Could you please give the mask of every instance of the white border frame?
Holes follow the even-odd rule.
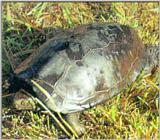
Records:
[[[45,0],[47,1],[43,0],[0,0],[0,34],[1,32],[0,37],[0,41],[1,45],[0,50],[0,96],[1,94],[0,103],[1,104],[0,107],[1,115],[2,113],[2,47],[1,49],[2,45],[2,3],[5,2],[159,2],[159,7],[160,7],[160,1],[156,0],[138,0],[140,1],[136,0]],[[158,132],[159,130],[158,139],[160,136],[160,91],[159,94],[158,102],[159,110],[159,121]],[[2,116],[0,115],[1,124],[0,125],[0,131],[1,129],[0,136],[1,140],[2,138]],[[160,12],[159,13],[159,44],[158,44],[160,47]],[[159,67],[160,65],[160,53],[159,55]],[[159,86],[160,88],[160,84],[159,82]],[[159,8],[159,12],[160,10],[160,8]]]

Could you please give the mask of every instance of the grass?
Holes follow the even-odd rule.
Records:
[[[3,36],[2,40],[3,50],[2,68],[3,83],[8,77],[9,73],[13,70],[37,48],[47,40],[55,35],[57,28],[68,28],[75,27],[82,24],[86,24],[96,22],[115,22],[131,26],[137,30],[145,45],[151,45],[155,46],[158,45],[159,31],[158,21],[159,7],[158,3],[154,2],[138,3],[134,2],[130,3],[125,2],[112,3],[107,2],[97,3],[89,2],[73,3],[43,2],[28,2],[23,3],[17,2],[2,2],[2,22],[3,26],[2,33]],[[127,87],[123,93],[123,94],[117,96],[103,104],[88,110],[82,111],[80,120],[86,126],[86,131],[82,138],[83,139],[91,138],[98,139],[130,139],[128,138],[137,139],[158,139],[158,124],[159,120],[158,111],[158,92],[156,82],[152,79],[153,83],[146,80],[142,74],[142,78],[138,79],[131,87]],[[66,138],[65,134],[58,128],[50,116],[40,111],[16,111],[12,105],[6,105],[11,102],[12,96],[3,99],[2,117],[5,117],[2,121],[2,137],[6,139],[17,138],[17,139],[21,138],[30,139]],[[6,93],[5,89],[3,94]]]

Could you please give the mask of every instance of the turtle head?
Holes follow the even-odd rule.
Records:
[[[32,90],[32,88],[28,81],[28,80],[21,78],[20,76],[13,73],[11,74],[10,75],[8,81],[9,85],[8,89],[10,93],[14,93],[20,90],[21,89],[27,90],[28,91]]]
[[[18,76],[16,74],[12,73],[11,73],[8,80],[9,87],[8,88],[10,93],[14,93],[20,90],[24,82],[22,79],[18,78]]]

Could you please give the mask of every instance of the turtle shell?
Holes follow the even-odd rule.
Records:
[[[143,60],[144,52],[144,48],[142,42],[135,31],[131,28],[125,25],[113,24],[103,23],[105,24],[95,24],[85,25],[75,28],[66,30],[59,33],[54,37],[45,43],[17,68],[16,72],[19,79],[26,81],[30,81],[31,79],[35,81],[49,93],[52,99],[45,96],[36,86],[32,85],[34,91],[39,98],[41,100],[52,110],[58,112],[64,113],[68,113],[77,112],[96,105],[101,103],[111,98],[116,95],[127,85],[132,81],[133,81],[136,75],[141,69],[143,66],[144,58]]]

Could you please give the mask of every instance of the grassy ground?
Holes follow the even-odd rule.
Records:
[[[2,41],[3,49],[2,69],[3,83],[10,73],[13,70],[26,58],[31,54],[33,50],[37,48],[48,39],[55,35],[55,29],[60,28],[66,28],[75,27],[78,25],[96,22],[115,22],[128,25],[136,29],[137,30],[145,45],[158,45],[158,31],[159,33],[158,16],[159,12],[158,3],[119,3],[105,3],[107,2],[99,3],[55,3],[51,2],[39,3],[32,2],[26,3],[11,3],[3,2],[2,7],[2,22],[3,26],[2,33],[3,37]],[[122,139],[134,138],[138,139],[142,138],[149,139],[158,139],[158,92],[156,82],[152,79],[153,83],[147,81],[142,75],[132,86],[127,88],[124,93],[103,104],[91,109],[82,112],[80,120],[86,126],[86,131],[82,138],[107,139]],[[62,131],[57,127],[50,116],[40,111],[39,112],[27,111],[16,111],[11,105],[7,105],[12,97],[4,98],[3,99],[2,117],[4,117],[2,124],[2,136],[7,139],[14,138],[36,139],[41,138],[64,138],[66,137]],[[6,94],[5,90],[3,94]]]

